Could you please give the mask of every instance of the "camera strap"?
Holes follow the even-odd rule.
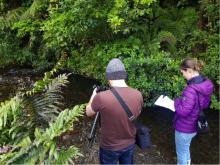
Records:
[[[118,93],[114,88],[111,88],[110,90],[117,99],[123,108],[124,110],[127,114],[130,121],[133,122],[135,120],[135,116],[133,115],[129,108],[121,97]]]

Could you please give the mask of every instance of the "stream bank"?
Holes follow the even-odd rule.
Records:
[[[151,133],[153,145],[153,148],[143,151],[138,148],[136,149],[135,158],[135,163],[140,164],[175,164],[176,162],[175,146],[174,141],[174,131],[172,127],[172,119],[173,115],[171,111],[159,108],[152,107],[147,109],[143,110],[140,120],[151,129]],[[192,164],[219,164],[219,111],[213,110],[208,110],[206,113],[209,123],[211,129],[210,133],[196,136],[192,142],[191,148]],[[98,159],[99,141],[99,131],[97,131],[97,136],[92,146],[88,148],[88,142],[87,137],[93,124],[93,118],[89,118],[85,116],[80,119],[80,122],[74,124],[74,131],[71,131],[59,138],[61,146],[67,146],[73,144],[77,146],[85,157],[75,160],[76,163],[91,164],[99,163]],[[25,69],[21,70],[14,69],[0,74],[0,101],[3,101],[12,97],[15,96],[16,92],[26,90],[32,87],[35,81],[41,79],[42,75],[37,74],[33,71]],[[97,81],[77,75],[72,74],[69,78],[70,84],[63,90],[65,107],[72,107],[75,105],[88,102],[93,89],[93,86],[99,83]]]

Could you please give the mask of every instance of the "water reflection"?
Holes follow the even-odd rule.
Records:
[[[100,83],[96,81],[96,80],[83,77],[79,75],[75,74],[71,74],[68,78],[69,82],[68,86],[63,89],[64,99],[66,100],[64,100],[67,107],[71,107],[78,104],[86,103],[88,102],[93,90],[93,86]]]

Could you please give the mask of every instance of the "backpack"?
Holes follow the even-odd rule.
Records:
[[[203,109],[201,109],[200,105],[199,96],[197,92],[196,91],[198,99],[199,110],[200,112],[199,117],[197,123],[197,132],[200,133],[208,133],[210,129],[209,130],[209,125],[206,117],[203,111]]]

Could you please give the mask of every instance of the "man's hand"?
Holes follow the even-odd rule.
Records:
[[[92,95],[88,104],[86,107],[86,115],[88,116],[92,116],[96,114],[96,112],[92,109],[91,104],[94,98],[97,93],[96,90],[97,89],[96,87],[93,91]]]
[[[94,98],[97,93],[96,91],[97,89],[96,87],[93,91],[92,95],[90,99],[89,103],[93,103],[92,102]]]

